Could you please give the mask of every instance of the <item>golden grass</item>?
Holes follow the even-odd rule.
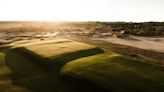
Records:
[[[57,71],[63,65],[68,62],[75,59],[79,58],[93,55],[105,52],[103,50],[95,46],[82,43],[70,40],[58,38],[54,38],[56,39],[48,39],[31,42],[23,44],[15,45],[7,54],[7,59],[5,59],[11,61],[13,60],[14,62],[14,53],[15,53],[19,54],[28,59],[35,62],[36,63],[41,65],[41,66],[49,68],[50,66],[56,68],[54,67],[58,68]],[[13,53],[13,56],[10,54]]]
[[[75,79],[78,79],[82,81],[86,81],[86,82],[95,84],[112,92],[147,92],[145,91],[152,92],[161,92],[164,90],[163,85],[164,87],[164,67],[162,66],[152,64],[130,57],[113,53],[103,53],[105,54],[93,55],[95,56],[86,57],[74,60],[74,61],[69,62],[65,65],[63,67],[61,70],[61,76],[67,77],[71,77]]]

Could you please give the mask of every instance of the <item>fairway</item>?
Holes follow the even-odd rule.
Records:
[[[40,40],[36,39],[30,40],[23,40],[11,43],[12,44],[8,45],[12,47],[10,49],[6,51],[5,62],[7,66],[8,66],[12,73],[11,77],[14,83],[14,84],[22,86],[21,89],[15,89],[15,91],[19,91],[20,90],[30,92],[32,91],[37,92],[42,92],[46,91],[51,92],[52,90],[56,92],[61,92],[59,91],[66,92],[78,92],[82,91],[90,92],[90,90],[100,90],[102,89],[91,87],[82,87],[86,85],[80,84],[77,85],[76,83],[66,82],[60,79],[59,74],[61,67],[66,63],[78,58],[90,56],[102,53],[104,52],[103,50],[95,46],[82,43],[65,39],[57,38],[55,39],[48,39]],[[28,89],[24,89],[24,87],[26,88]]]
[[[80,81],[85,81],[89,83],[94,84],[108,90],[108,91],[115,92],[161,92],[164,90],[163,85],[164,87],[164,67],[160,66],[156,66],[156,65],[144,62],[134,58],[114,53],[103,53],[105,54],[101,54],[93,56],[82,58],[72,61],[68,63],[62,68],[61,72],[61,76],[63,76],[65,78],[77,79]]]
[[[45,39],[41,40],[39,39],[23,40],[14,42],[9,44],[8,46],[0,47],[1,55],[0,53],[1,69],[0,76],[6,75],[9,80],[0,80],[7,85],[3,86],[3,90],[11,90],[15,91],[28,92],[53,92],[51,91],[60,92],[148,92],[163,92],[164,88],[163,89],[164,83],[164,67],[160,65],[154,64],[143,60],[109,51],[108,52],[96,46],[74,41],[66,39],[58,38],[52,39]]]
[[[56,71],[60,69],[64,64],[72,60],[79,58],[88,56],[97,54],[105,52],[103,50],[95,46],[82,43],[65,39],[57,38],[56,39],[35,41],[33,43],[33,41],[28,43],[27,41],[23,42],[15,42],[13,47],[6,55],[6,61],[10,62],[9,63],[13,61],[17,61],[18,58],[19,60],[19,57],[15,58],[14,55],[17,54],[18,54],[22,57],[29,59],[33,62],[40,65],[41,66],[47,70],[51,70],[51,69]],[[17,60],[12,59],[14,58]]]

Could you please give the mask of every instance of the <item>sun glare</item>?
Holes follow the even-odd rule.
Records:
[[[147,1],[149,0],[0,0],[0,20],[51,20],[78,21],[88,21],[92,20],[97,21],[135,21],[160,20],[164,19],[163,15],[164,17],[163,8],[164,8],[163,4],[164,2],[160,0],[157,0],[160,2],[156,3],[155,3],[150,2],[155,0]]]

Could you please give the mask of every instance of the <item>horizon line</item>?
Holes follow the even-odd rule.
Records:
[[[164,22],[164,21],[151,21],[153,20],[147,21],[100,21],[94,20],[90,20],[86,21],[88,20],[84,21],[82,21],[78,20],[80,21],[76,20],[78,21],[64,20],[0,20],[0,22],[121,22],[134,23],[138,23],[151,22]]]

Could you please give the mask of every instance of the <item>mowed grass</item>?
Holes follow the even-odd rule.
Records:
[[[25,57],[22,55],[16,52],[11,52],[13,53],[8,54],[6,58],[12,59],[10,61],[6,61],[7,66],[11,69],[12,73],[11,78],[11,82],[13,82],[14,83],[11,85],[16,85],[20,87],[24,87],[28,90],[27,92],[101,92],[99,90],[97,91],[97,88],[90,87],[86,87],[85,84],[74,83],[65,81],[64,80],[60,78],[59,73],[57,73],[54,71],[44,71],[46,70],[42,67],[40,67],[40,64],[33,63],[35,62],[35,58],[34,60],[29,58]],[[20,91],[14,91],[17,92],[26,92],[26,91],[27,90],[24,90]],[[58,66],[59,65],[54,65],[54,67]],[[3,92],[5,92],[4,90]],[[12,58],[9,58],[10,57]]]
[[[17,53],[29,59],[30,59],[36,63],[41,65],[42,66],[46,69],[54,69],[56,70],[62,67],[62,65],[63,65],[68,62],[75,59],[88,56],[97,54],[105,52],[103,50],[95,46],[82,43],[65,39],[55,39],[53,40],[46,40],[34,42],[22,44],[17,45],[12,48],[6,55],[6,60],[10,62],[10,61],[14,61],[14,53]]]
[[[40,39],[34,38],[36,39],[31,38],[31,39],[22,40],[13,42],[9,44],[9,45],[17,47],[26,46],[33,45],[44,44],[49,43],[53,43],[63,41],[69,41],[67,39],[55,38],[46,38]]]
[[[15,43],[11,45],[15,47],[13,47],[7,51],[5,58],[5,63],[9,68],[12,72],[11,77],[10,75],[11,80],[13,83],[13,85],[16,85],[24,87],[27,89],[28,92],[79,92],[93,92],[91,91],[84,91],[90,89],[93,89],[91,88],[86,88],[81,85],[83,84],[78,84],[78,85],[67,82],[64,81],[60,79],[59,75],[59,71],[60,69],[65,63],[75,59],[88,56],[97,54],[105,52],[103,50],[99,48],[94,46],[81,43],[63,39],[56,39],[54,40],[41,40],[32,42],[28,41],[15,42]],[[50,69],[50,65],[52,70],[54,71],[47,71],[47,69]],[[26,90],[22,90],[24,91],[19,91],[21,92],[25,92]],[[65,48],[62,47],[65,46]]]
[[[10,48],[7,46],[0,46],[0,92],[29,92],[27,91],[29,90],[24,87],[16,85],[14,85],[12,80],[11,77],[12,73],[13,73],[11,69],[6,65],[5,56],[5,52]]]
[[[94,84],[109,91],[110,92],[164,92],[164,67],[162,66],[152,64],[130,57],[113,53],[103,53],[105,54],[100,54],[88,57],[81,58],[67,63],[61,70],[61,76],[64,78],[78,79],[80,84],[80,81],[84,82],[85,81],[89,84]]]
[[[82,43],[66,39],[56,38],[57,39],[52,39],[38,40],[40,39],[18,41],[10,44],[11,48],[5,47],[0,48],[1,53],[0,56],[1,65],[0,70],[0,92],[61,92],[163,92],[164,90],[163,85],[164,87],[164,67],[159,65],[154,64],[139,60],[135,58],[127,56],[114,53],[105,52],[101,49],[95,46]]]
[[[44,41],[37,42],[26,44],[21,45],[21,47],[23,47],[32,52],[42,57],[47,58],[54,58],[64,54],[65,54],[69,53],[68,54],[80,51],[94,49],[98,47],[95,47],[95,46],[82,43],[69,40],[63,39],[59,39],[55,40],[57,39],[48,41],[44,42]]]

